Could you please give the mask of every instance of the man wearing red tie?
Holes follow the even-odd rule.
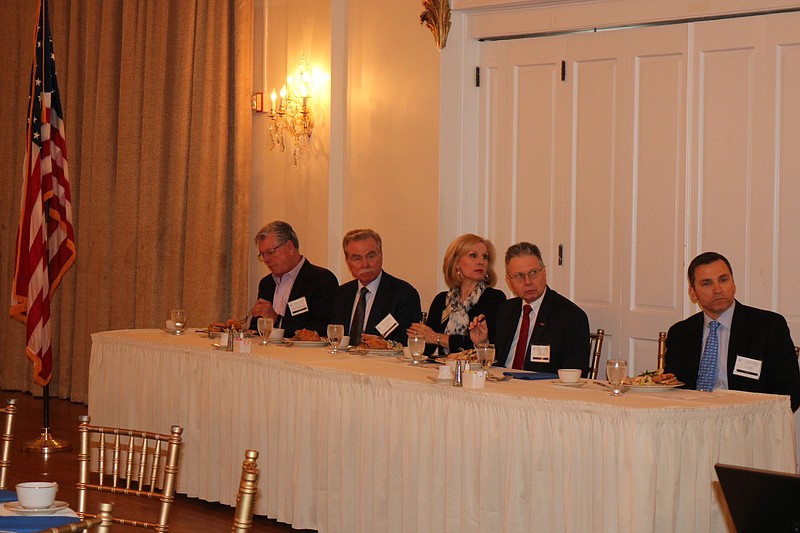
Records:
[[[496,364],[510,368],[542,372],[556,373],[559,368],[570,368],[581,369],[585,377],[588,373],[590,346],[588,317],[581,308],[546,285],[546,270],[539,247],[526,241],[508,247],[505,255],[506,281],[517,297],[500,304],[497,313],[496,348],[497,360]],[[487,341],[488,333],[485,323],[476,319],[471,326],[471,338],[476,345]]]

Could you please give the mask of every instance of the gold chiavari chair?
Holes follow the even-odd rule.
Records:
[[[257,493],[257,485],[259,477],[259,471],[257,463],[257,459],[259,455],[258,451],[248,449],[245,453],[245,459],[242,465],[242,470],[233,527],[232,526],[231,533],[246,533],[250,531],[252,526],[252,518],[254,505]]]
[[[96,518],[88,518],[78,522],[35,532],[36,533],[68,533],[86,531],[92,530],[95,533],[110,533],[113,520],[112,515],[112,503],[99,503],[100,510]]]
[[[3,414],[2,432],[0,435],[0,489],[4,490],[7,489],[7,477],[10,461],[11,445],[14,439],[13,430],[13,423],[17,410],[16,403],[17,399],[7,399],[5,408],[0,410],[0,414]]]
[[[80,416],[79,432],[80,436],[78,498],[78,517],[97,517],[87,513],[87,492],[91,490],[108,493],[136,496],[158,501],[159,509],[157,521],[113,517],[114,523],[152,529],[160,533],[167,533],[169,514],[174,497],[181,443],[182,426],[172,426],[170,435],[120,428],[92,426],[90,416]],[[96,483],[90,482],[90,466],[92,447],[97,454],[96,471],[91,477]]]
[[[663,332],[659,332],[658,343],[657,366],[659,370],[663,370],[665,368],[666,346],[667,333],[662,331]]]
[[[596,333],[590,333],[590,340],[591,348],[590,352],[591,356],[589,374],[588,379],[597,379],[602,350],[602,346],[604,337],[604,329],[597,329]]]

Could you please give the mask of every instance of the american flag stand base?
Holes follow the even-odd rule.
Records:
[[[38,438],[27,441],[23,444],[22,451],[29,453],[39,453],[45,455],[52,453],[70,451],[71,445],[68,441],[54,437],[50,432],[49,421],[49,385],[44,385],[43,390],[43,432]]]

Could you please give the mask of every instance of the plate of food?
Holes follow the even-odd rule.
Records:
[[[361,342],[358,346],[350,348],[350,353],[364,355],[368,354],[385,356],[390,355],[398,355],[403,353],[403,346],[395,341],[385,339],[376,335],[366,334],[362,334]]]
[[[633,378],[626,378],[623,384],[629,391],[640,392],[655,392],[669,390],[683,386],[683,382],[678,381],[675,375],[671,373],[665,373],[660,369],[655,371],[646,371]]]
[[[326,338],[322,337],[315,331],[307,329],[301,329],[296,331],[294,336],[290,340],[294,346],[309,347],[327,346],[330,344]]]

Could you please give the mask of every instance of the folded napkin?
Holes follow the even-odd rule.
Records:
[[[553,379],[558,377],[557,374],[542,372],[519,372],[507,371],[502,374],[514,378],[524,380],[536,380]]]
[[[10,530],[19,533],[31,533],[36,532],[54,527],[59,527],[68,524],[81,521],[78,517],[62,516],[0,516],[0,530]]]
[[[10,502],[17,501],[17,496],[15,491],[7,490],[0,490],[0,502]]]

